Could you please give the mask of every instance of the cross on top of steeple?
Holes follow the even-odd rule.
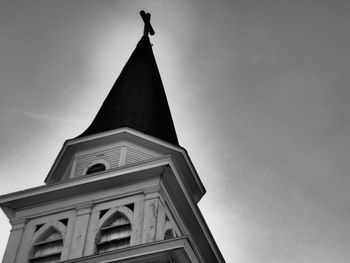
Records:
[[[142,10],[141,9],[140,14],[144,22],[144,31],[143,36],[149,37],[148,36],[148,34],[152,35],[156,34],[155,33],[151,24],[150,23],[151,15],[150,13],[146,13],[144,12],[146,11]]]

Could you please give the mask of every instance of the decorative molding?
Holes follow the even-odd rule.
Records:
[[[10,220],[10,224],[12,225],[11,231],[15,231],[20,229],[24,229],[29,220],[27,219],[29,218],[15,218]]]
[[[120,213],[127,217],[132,226],[133,224],[133,211],[131,211],[128,207],[124,206],[119,206],[121,207],[116,207],[109,209],[110,210],[106,212],[99,221],[98,226],[99,229],[103,226],[106,221],[107,221],[117,213]]]
[[[51,229],[53,229],[57,231],[61,234],[63,240],[65,240],[66,234],[66,226],[62,223],[59,221],[55,221],[53,222],[49,222],[44,225],[36,232],[34,234],[32,238],[31,246],[44,234]]]
[[[87,203],[79,204],[79,206],[75,207],[77,217],[78,216],[79,216],[91,213],[91,211],[93,207],[95,204],[94,202],[91,202]]]
[[[144,191],[143,190],[144,197],[145,195],[145,200],[147,200],[160,197],[160,193],[159,195],[160,189],[160,185],[156,185],[158,186],[153,186],[153,187],[148,189]]]

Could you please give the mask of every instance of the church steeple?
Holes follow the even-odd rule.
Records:
[[[135,49],[112,88],[95,118],[91,124],[79,137],[90,135],[119,128],[128,127],[171,143],[178,146],[178,141],[164,89],[152,49],[148,34],[155,34],[149,21],[150,15],[140,11],[141,15],[145,23],[144,35],[138,43]]]
[[[46,185],[0,196],[0,206],[9,218],[12,228],[3,261],[7,263],[66,262],[105,262],[164,263],[169,262],[226,263],[223,258],[197,205],[206,191],[185,149],[179,146],[167,101],[148,36],[152,31],[149,21],[151,15],[143,13],[142,17],[145,22],[144,34],[92,123],[86,131],[76,139],[66,140],[45,181]]]

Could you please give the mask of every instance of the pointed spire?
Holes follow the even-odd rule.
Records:
[[[148,36],[143,36],[126,64],[92,123],[79,137],[90,135],[119,128],[128,127],[174,144],[178,146],[178,142],[170,111],[163,86]]]

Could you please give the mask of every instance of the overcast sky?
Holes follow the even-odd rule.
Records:
[[[41,185],[65,140],[76,137],[88,127],[141,36],[144,25],[138,13],[142,8],[152,13],[152,22],[156,34],[151,40],[170,106],[180,143],[188,152],[207,190],[199,206],[227,262],[252,263],[348,263],[350,256],[350,53],[350,0],[263,0],[216,1],[164,0],[159,1],[17,0],[0,0],[0,194],[7,193]],[[0,213],[0,257],[2,258],[10,228],[6,216]]]

